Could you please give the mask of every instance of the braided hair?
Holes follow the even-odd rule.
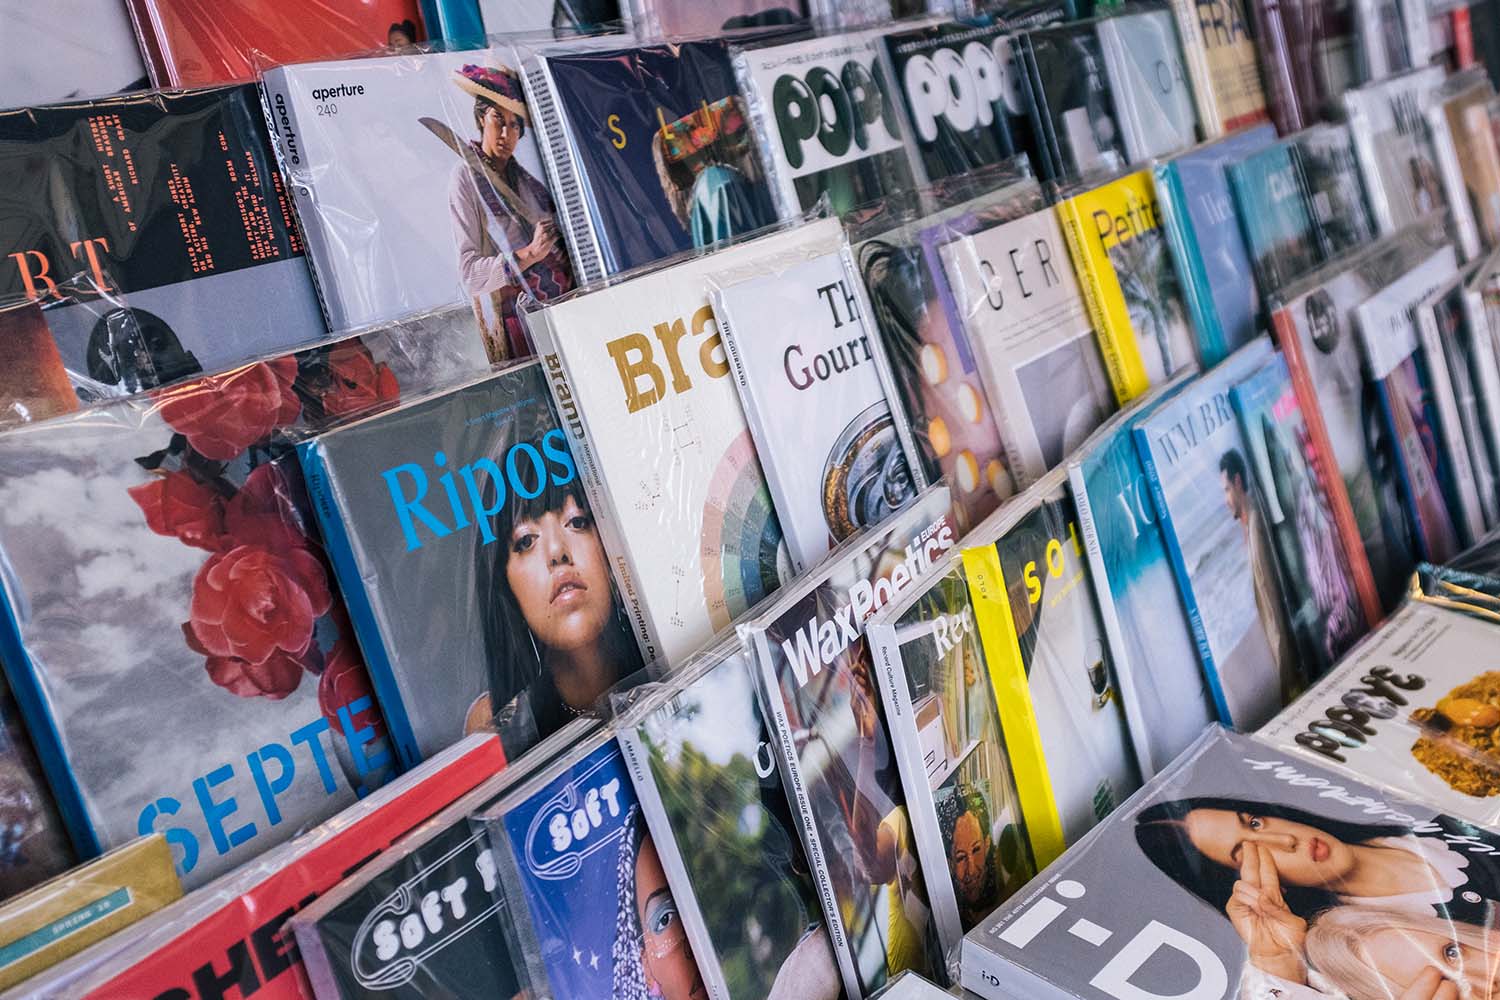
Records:
[[[643,931],[637,914],[635,877],[636,863],[646,833],[640,819],[638,805],[632,805],[627,813],[624,832],[618,853],[616,894],[617,908],[615,934],[611,950],[613,980],[611,996],[615,1000],[652,1000],[643,963]]]

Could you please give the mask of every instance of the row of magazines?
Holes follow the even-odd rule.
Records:
[[[1205,748],[1312,710],[1280,743],[1428,801],[1476,828],[1497,825],[1488,741],[1500,723],[1478,667],[1492,625],[1404,602],[1419,560],[1442,567],[1500,525],[1500,107],[1485,71],[1397,61],[1308,114],[1342,116],[1278,137],[1258,77],[1267,50],[1242,35],[1235,108],[1190,68],[1209,29],[1150,6],[1083,21],[1032,9],[810,36],[805,28],[663,42],[612,32],[266,67],[257,82],[0,111],[0,561],[4,744],[0,890],[15,897],[0,914],[0,983],[25,996],[871,997],[909,969],[946,984],[1027,964],[968,956],[1051,925],[1044,915],[986,932],[1037,891],[1021,887]],[[1296,928],[1322,911],[1275,909],[1277,859],[1257,852],[1230,916],[1259,988],[1361,998],[1303,950]],[[1169,968],[1152,994],[1144,944],[1111,967],[1116,1000],[1222,996]],[[1434,574],[1445,602],[1475,605],[1485,579]],[[1388,686],[1359,658],[1372,648],[1408,663]],[[1362,860],[1309,833],[1312,862]],[[1374,721],[1412,747],[1377,759]],[[1102,949],[1109,928],[1073,920],[1073,938]],[[1164,820],[1167,839],[1223,816]],[[1044,979],[1086,962],[1042,961]]]

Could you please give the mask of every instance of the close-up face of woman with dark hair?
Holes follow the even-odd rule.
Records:
[[[516,518],[508,540],[504,574],[521,612],[537,641],[556,654],[586,655],[595,646],[612,619],[614,608],[609,565],[592,516],[570,492],[559,507]]]
[[[1353,874],[1358,865],[1356,849],[1323,830],[1288,819],[1220,809],[1194,809],[1182,820],[1183,830],[1191,843],[1208,859],[1227,868],[1240,869],[1247,845],[1256,845],[1270,854],[1283,881],[1298,886],[1335,888]]]

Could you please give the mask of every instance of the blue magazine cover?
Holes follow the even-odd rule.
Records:
[[[1255,284],[1252,259],[1236,220],[1233,196],[1226,170],[1229,164],[1272,144],[1276,136],[1274,128],[1267,123],[1196,147],[1155,167],[1158,199],[1197,335],[1200,356],[1205,367],[1212,367],[1256,335],[1262,302]]]
[[[1254,495],[1256,485],[1245,456],[1246,449],[1229,398],[1229,390],[1260,367],[1273,354],[1267,340],[1255,340],[1135,426],[1136,448],[1152,493],[1163,534],[1221,719],[1235,728],[1250,730],[1269,720],[1299,688],[1298,663],[1286,627],[1273,550]]]
[[[1180,392],[1196,375],[1184,371],[1110,419],[1078,449],[1068,468],[1069,480],[1089,561],[1089,567],[1140,767],[1147,778],[1171,762],[1218,716],[1182,602],[1171,599],[1177,586],[1149,487],[1134,445],[1133,430],[1137,423]]]
[[[1298,278],[1312,271],[1322,260],[1312,215],[1289,141],[1283,141],[1248,155],[1227,167],[1237,212],[1261,294],[1268,297]]]
[[[668,256],[748,233],[777,220],[772,196],[761,169],[725,39],[546,54],[541,57],[541,72],[546,75],[550,99],[564,128],[563,148],[549,149],[552,159],[566,158],[577,173],[578,191],[562,191],[578,276],[588,281],[654,262]]]
[[[488,830],[500,871],[500,885],[512,913],[511,945],[530,988],[529,996],[626,1000],[660,996],[707,997],[703,982],[644,820],[620,746],[613,736],[601,735],[579,744],[579,748],[477,818]]]

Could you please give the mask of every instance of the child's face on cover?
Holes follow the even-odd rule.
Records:
[[[637,916],[642,932],[643,965],[650,980],[655,982],[666,1000],[702,1000],[707,994],[669,889],[659,856],[649,836],[643,840],[636,862],[635,879]]]
[[[596,643],[610,620],[613,608],[608,565],[592,517],[570,494],[561,507],[531,518],[518,519],[512,529],[504,572],[520,610],[538,641],[553,651],[576,651]]]

